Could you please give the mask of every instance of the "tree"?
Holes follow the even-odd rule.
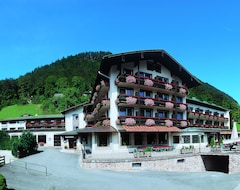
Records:
[[[19,140],[13,143],[12,154],[16,157],[23,157],[36,153],[38,145],[37,144],[35,137],[34,138],[33,134],[28,131],[22,134]]]

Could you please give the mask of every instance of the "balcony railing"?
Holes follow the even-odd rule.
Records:
[[[184,97],[188,93],[188,89],[185,87],[181,86],[171,83],[166,82],[156,79],[149,78],[145,78],[140,76],[135,75],[123,74],[122,74],[118,76],[118,77],[115,81],[116,85],[123,86],[132,85],[136,84],[141,85],[142,90],[143,89],[147,89],[151,88],[155,90],[156,91],[163,91],[172,94],[178,94],[178,96],[180,96]],[[124,83],[126,84],[121,84]]]
[[[28,122],[27,121],[26,126],[27,129],[32,128],[38,128],[45,127],[43,128],[50,127],[63,127],[65,126],[65,122],[51,122],[53,123],[49,122],[43,122],[45,123],[37,122],[32,123]]]
[[[227,129],[230,127],[222,125],[218,124],[220,125],[210,124],[196,123],[192,124],[188,124],[191,126],[201,128],[216,128]]]
[[[100,84],[97,85],[94,93],[91,100],[91,103],[95,104],[99,102],[100,100],[101,102],[101,99],[107,96],[107,93],[109,89],[109,83],[105,81],[102,80],[100,83]]]
[[[161,118],[142,116],[119,116],[117,122],[115,122],[119,125],[139,126],[145,125],[150,126],[166,126],[170,127],[172,126],[183,127],[187,127],[188,122],[186,121],[188,120],[180,120],[173,118]]]
[[[188,119],[199,119],[206,120],[215,121],[226,122],[229,120],[227,119],[229,118],[225,117],[218,115],[219,116],[215,115],[209,114],[197,112],[189,112],[188,115]]]
[[[104,114],[110,107],[110,99],[106,98],[102,98],[101,101],[102,102],[97,103],[96,106],[95,106],[93,111],[87,114],[86,113],[85,120],[90,121],[95,120],[93,119],[97,119],[103,115],[104,115]]]
[[[162,110],[169,110],[176,109],[179,111],[185,111],[187,108],[187,104],[177,102],[168,100],[165,100],[157,98],[150,98],[139,96],[131,96],[124,94],[120,94],[117,99],[116,102],[119,106],[123,105],[124,106],[128,105],[129,106],[133,106],[150,107],[154,107],[159,108],[160,106]]]

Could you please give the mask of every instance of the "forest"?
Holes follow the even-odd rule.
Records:
[[[65,57],[50,64],[37,68],[30,72],[16,79],[9,78],[9,79],[0,80],[0,110],[5,107],[12,105],[41,104],[41,108],[45,114],[59,113],[65,109],[79,104],[88,101],[90,97],[90,93],[94,85],[97,73],[103,56],[112,53],[110,52],[105,52],[101,51],[99,52],[85,52],[72,56]],[[232,111],[232,116],[235,120],[239,120],[240,116],[238,103],[231,97],[227,94],[207,83],[203,82],[203,84],[197,87],[190,89],[189,92],[188,97],[194,97],[202,101],[206,101],[210,103],[219,105]]]

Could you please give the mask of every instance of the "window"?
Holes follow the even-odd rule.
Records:
[[[183,137],[182,135],[183,143],[190,143],[190,135],[184,135]]]
[[[106,133],[100,133],[98,136],[98,146],[108,146],[109,140],[109,135]]]
[[[81,134],[80,139],[82,144],[87,145],[88,143],[88,134]]]
[[[135,74],[137,75],[137,76],[145,78],[152,78],[152,74],[141,72]]]
[[[163,82],[169,82],[169,79],[164,77],[158,76],[156,76],[155,79],[158,80],[159,80]]]
[[[180,142],[179,140],[179,136],[173,136],[173,143],[177,143],[176,144]]]
[[[152,110],[150,109],[142,109],[140,110],[141,116],[149,117],[152,117]]]
[[[128,69],[124,69],[123,72],[124,74],[128,74],[132,75],[133,74],[133,70]]]
[[[39,135],[38,138],[38,143],[41,142],[46,143],[46,135]]]
[[[199,143],[199,136],[197,135],[193,135],[192,138],[192,143]]]
[[[130,137],[129,139],[129,133],[121,133],[121,136],[122,142],[121,142],[123,146],[131,144],[130,143],[130,139],[129,141]]]
[[[156,134],[147,134],[147,144],[149,145],[153,145],[157,143],[156,140]]]
[[[137,145],[142,145],[143,142],[142,133],[135,133],[134,144]]]
[[[159,111],[158,110],[157,115],[156,117],[161,118],[168,118],[168,112],[163,111]]]
[[[189,107],[188,109],[192,112],[193,112],[193,107]]]
[[[119,116],[133,116],[133,108],[127,108],[123,107],[125,108],[120,108],[119,111]]]
[[[151,98],[152,96],[152,92],[151,91],[147,91],[143,90],[140,89],[139,96],[144,97],[146,97]]]
[[[54,146],[61,146],[61,136],[57,135],[54,135]]]
[[[176,102],[183,102],[183,101],[182,97],[176,97]]]
[[[183,113],[177,113],[177,118],[178,120],[182,120],[183,118]]]
[[[167,94],[163,94],[158,92],[157,95],[160,100],[169,100],[169,95]]]
[[[152,62],[148,61],[147,64],[147,70],[151,70],[151,71],[155,70],[157,72],[161,73],[161,64],[157,62]]]
[[[74,120],[78,120],[78,114],[74,114],[73,116]],[[53,122],[54,122],[54,121],[53,120]]]
[[[134,94],[133,89],[128,88],[130,89],[120,88],[120,94],[132,95],[131,96]]]

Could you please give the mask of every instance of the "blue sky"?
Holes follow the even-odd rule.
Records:
[[[210,84],[231,96],[240,103],[240,77],[238,77],[240,66],[240,10],[240,1],[236,0],[227,1],[223,0],[147,0],[59,0],[9,0],[0,2],[0,79],[12,78],[16,78],[39,67],[53,62],[61,58],[87,51],[108,51],[115,53],[138,50],[157,49],[164,49],[190,72],[201,80]]]

